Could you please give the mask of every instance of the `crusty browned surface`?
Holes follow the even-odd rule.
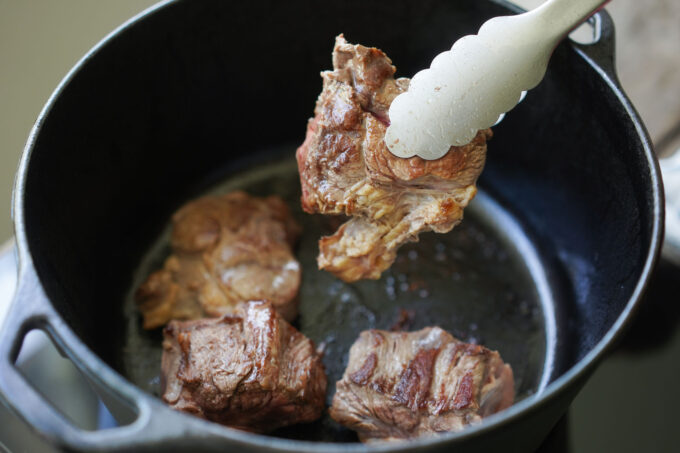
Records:
[[[164,330],[161,383],[164,401],[175,409],[191,413],[206,419],[239,429],[257,432],[267,432],[283,426],[313,421],[320,417],[324,409],[327,380],[321,358],[311,341],[280,317],[268,302],[249,302],[240,305],[233,315],[226,315],[221,318],[170,322]]]
[[[317,101],[314,118],[310,119],[305,140],[296,153],[302,188],[302,207],[306,212],[354,216],[333,235],[320,240],[319,268],[326,269],[347,282],[367,278],[376,279],[395,259],[397,250],[404,242],[417,240],[418,234],[424,231],[448,232],[462,219],[463,209],[476,194],[475,182],[484,167],[487,139],[491,137],[491,130],[480,131],[470,144],[460,147],[453,147],[441,160],[429,161],[417,157],[402,159],[390,154],[383,140],[388,123],[388,109],[393,99],[408,88],[409,79],[393,79],[395,69],[388,57],[378,49],[348,44],[342,35],[337,38],[333,54],[333,71],[322,72],[323,90]]]
[[[267,300],[289,321],[297,315],[297,297],[301,276],[300,267],[292,252],[292,246],[299,233],[299,227],[293,219],[286,204],[278,197],[256,198],[242,192],[233,192],[225,195],[203,197],[186,204],[174,214],[171,244],[173,252],[162,269],[151,274],[138,290],[136,296],[146,329],[159,327],[174,319],[196,319],[208,316],[213,317],[231,313],[238,303],[250,300]]]
[[[394,332],[371,330],[362,332],[350,351],[349,362],[342,379],[338,382],[330,413],[331,417],[341,424],[356,431],[362,441],[406,439],[460,430],[469,424],[479,423],[482,417],[490,415],[510,406],[514,398],[514,382],[510,365],[504,364],[498,353],[482,346],[463,343],[438,327],[431,327],[413,332]]]

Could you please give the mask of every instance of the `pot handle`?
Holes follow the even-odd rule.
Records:
[[[97,431],[86,431],[75,426],[29,383],[15,364],[26,335],[30,330],[39,329],[46,333],[63,355],[71,355],[56,330],[63,331],[62,321],[49,303],[32,265],[24,265],[21,269],[15,293],[0,332],[0,400],[14,413],[51,444],[73,450],[87,451],[104,449],[118,438],[137,439],[146,435],[140,433],[148,433],[151,424],[150,407],[143,401],[131,402],[131,398],[121,397],[118,393],[105,385],[99,385],[107,394],[123,401],[137,413],[136,421],[123,427]],[[72,361],[96,387],[98,385],[92,371],[84,368],[76,361]]]
[[[660,165],[665,193],[665,208],[666,212],[665,223],[665,237],[662,252],[663,257],[677,266],[680,266],[680,148],[672,154],[664,158],[660,159]]]
[[[44,399],[26,380],[15,365],[24,338],[29,331],[36,329],[48,331],[49,319],[52,315],[41,294],[36,294],[36,288],[29,288],[27,284],[20,284],[16,290],[14,299],[9,309],[0,333],[0,397],[11,410],[16,413],[30,425],[36,429],[48,439],[53,441],[57,437],[69,431],[72,427],[59,412]]]
[[[58,315],[47,298],[29,256],[25,256],[20,260],[22,264],[14,297],[0,332],[0,401],[42,437],[53,445],[71,451],[129,452],[156,451],[224,451],[232,448],[236,451],[248,452],[258,450],[254,448],[248,434],[210,423],[195,417],[171,410],[160,401],[145,394],[114,373],[101,369],[102,365],[93,352],[86,348],[75,352],[67,345],[77,344],[78,340],[75,334]],[[114,400],[125,405],[136,414],[136,418],[127,425],[94,431],[83,430],[74,425],[30,384],[15,365],[24,338],[28,332],[37,328],[45,332],[64,356],[79,359],[71,361],[96,389],[99,396],[106,401]],[[0,266],[0,273],[16,271],[15,266],[8,270],[6,266]],[[0,265],[9,254],[0,249]]]
[[[665,234],[662,252],[662,257],[680,267],[680,148],[669,155],[659,157],[660,169],[665,191]],[[572,44],[580,54],[584,56],[595,68],[606,76],[619,92],[623,93],[615,70],[615,32],[613,20],[609,14],[603,8],[590,19],[593,21],[595,42],[591,44],[580,44],[572,41]],[[626,100],[629,108],[634,111],[634,107]]]
[[[609,14],[605,9],[601,9],[586,22],[593,27],[593,34],[594,42],[586,44],[579,43],[572,40],[571,44],[576,48],[577,52],[586,58],[597,69],[602,72],[616,85],[619,90],[621,89],[616,72],[615,63],[615,28],[613,20]]]

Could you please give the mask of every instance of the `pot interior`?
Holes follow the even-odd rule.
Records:
[[[540,258],[529,237],[516,220],[487,194],[481,193],[467,210],[464,222],[448,234],[422,234],[419,242],[403,246],[395,263],[379,280],[367,280],[351,284],[343,282],[326,272],[317,269],[318,239],[323,235],[333,234],[342,218],[305,214],[300,207],[300,186],[293,146],[270,152],[265,164],[255,164],[225,176],[224,181],[207,192],[213,194],[242,190],[257,196],[279,195],[287,202],[303,231],[296,250],[296,256],[301,264],[303,278],[300,293],[300,314],[293,324],[317,344],[324,346],[324,364],[328,378],[327,405],[331,404],[335,389],[335,382],[340,379],[347,364],[349,349],[362,330],[375,328],[388,330],[397,323],[402,310],[410,311],[412,317],[406,328],[413,330],[431,326],[440,326],[461,340],[482,344],[497,351],[513,367],[518,401],[543,389],[550,380],[556,355],[556,321],[553,295]],[[139,312],[134,299],[134,291],[152,272],[160,268],[170,252],[170,224],[142,258],[125,302],[124,314],[127,327],[120,358],[125,376],[142,389],[160,398],[160,364],[162,352],[162,330],[146,331],[142,329]],[[318,422],[277,430],[272,435],[292,438],[332,442],[357,440],[354,433],[341,427],[326,414]]]

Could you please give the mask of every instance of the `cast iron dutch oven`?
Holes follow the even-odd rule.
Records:
[[[643,124],[618,84],[613,64],[613,25],[604,10],[594,18],[600,39],[589,47],[566,42],[557,47],[544,81],[495,129],[478,195],[461,226],[448,235],[423,235],[421,243],[407,247],[393,268],[381,281],[346,286],[314,268],[317,217],[297,213],[306,229],[298,252],[304,268],[299,327],[316,341],[331,341],[325,360],[331,385],[345,367],[347,349],[362,327],[385,327],[401,303],[416,310],[416,328],[436,322],[471,342],[475,335],[514,366],[519,400],[511,408],[461,432],[411,442],[363,445],[328,420],[264,436],[237,431],[168,409],[158,397],[157,381],[161,334],[143,332],[129,295],[154,263],[152,250],[162,250],[168,216],[184,201],[206,191],[237,187],[260,193],[279,192],[293,199],[300,195],[292,155],[303,134],[320,87],[319,70],[329,68],[333,37],[342,31],[349,40],[385,49],[398,67],[398,75],[412,75],[462,35],[474,33],[488,17],[518,12],[504,2],[467,0],[292,2],[173,1],[162,3],[125,24],[92,50],[68,75],[50,99],[32,131],[16,178],[14,216],[20,263],[20,284],[0,338],[0,392],[5,403],[45,438],[68,450],[145,451],[531,451],[538,446],[632,317],[656,261],[662,236],[663,202],[658,167]],[[120,418],[121,427],[85,432],[74,426],[25,381],[14,365],[24,334],[42,328],[98,389]],[[437,273],[431,287],[411,291],[407,277],[411,270],[426,279]],[[426,248],[432,246],[444,257],[429,260]]]

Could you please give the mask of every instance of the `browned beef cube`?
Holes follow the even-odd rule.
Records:
[[[504,364],[498,353],[482,346],[463,343],[438,327],[431,327],[414,332],[392,332],[376,330],[364,331],[351,348],[349,362],[343,377],[338,383],[330,414],[336,421],[356,431],[362,441],[405,439],[463,429],[466,425],[480,422],[482,417],[495,413],[511,405],[514,398],[514,382],[510,365]]]
[[[223,195],[202,197],[186,204],[174,214],[171,244],[173,253],[166,261],[163,268],[151,274],[137,291],[136,298],[144,318],[144,329],[158,328],[173,319],[183,320],[216,317],[231,313],[239,303],[251,300],[269,300],[284,318],[290,321],[297,315],[297,297],[301,275],[300,265],[293,255],[292,246],[300,230],[283,199],[276,196],[261,198],[238,191]]]
[[[324,408],[327,381],[320,354],[316,351],[312,342],[288,323],[267,302],[248,302],[238,306],[235,313],[221,318],[170,322],[164,331],[162,366],[162,384],[163,400],[172,407],[228,426],[249,431],[264,432],[288,425],[312,421],[320,417]]]

